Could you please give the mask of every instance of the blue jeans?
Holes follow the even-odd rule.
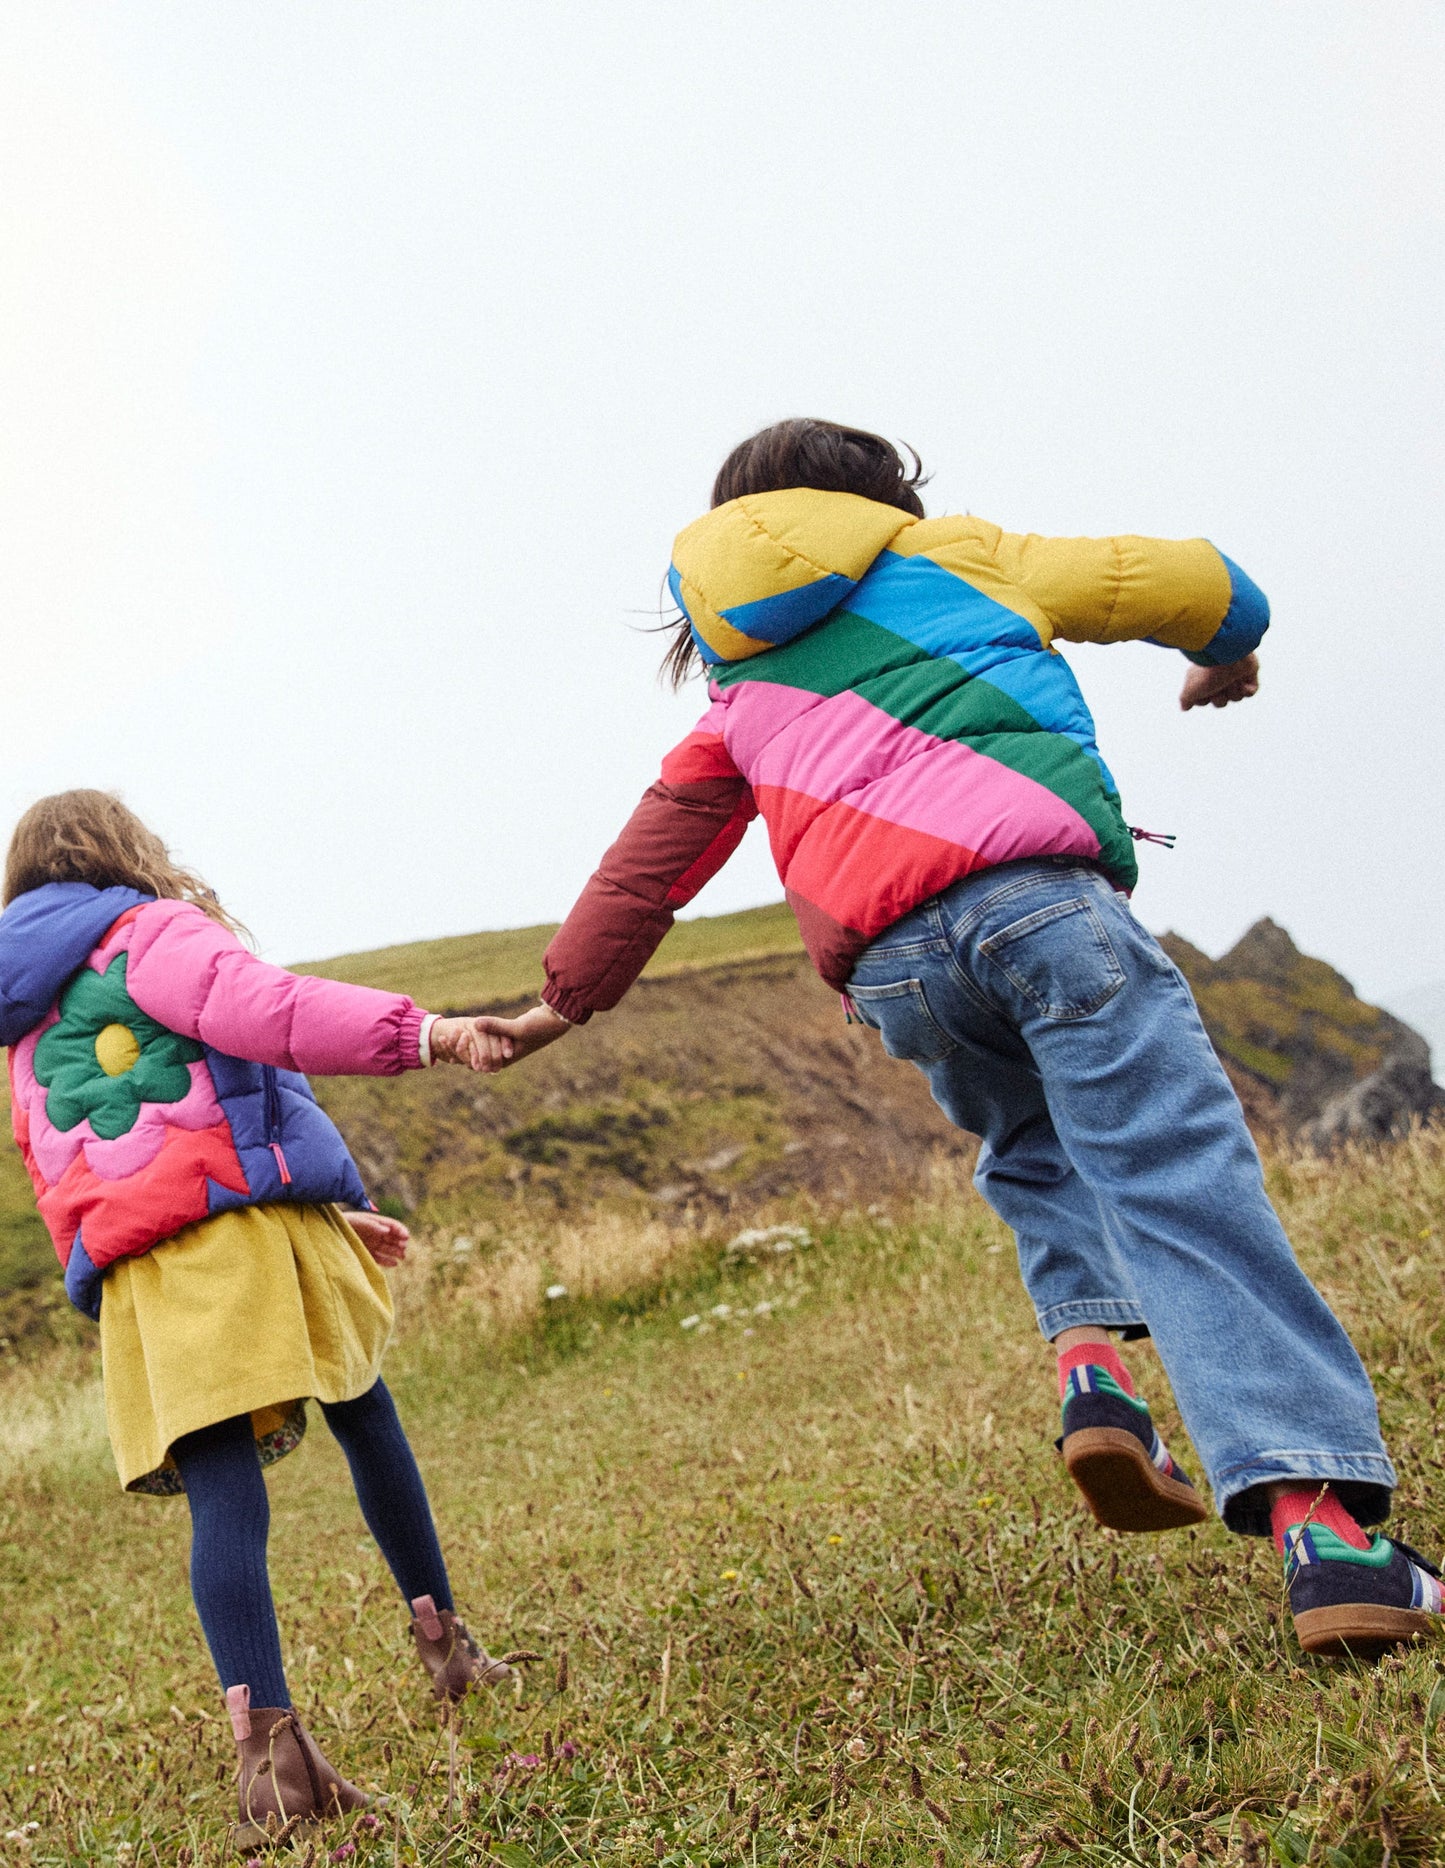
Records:
[[[1385,1517],[1396,1475],[1382,1444],[1372,1386],[1344,1330],[1301,1270],[1265,1192],[1258,1153],[1182,976],[1100,871],[1074,858],[1040,858],[1002,866],[961,881],[890,926],[861,956],[848,989],[861,1020],[879,1030],[887,1052],[918,1064],[949,1121],[983,1138],[974,1184],[1016,1235],[1022,1276],[1046,1337],[1075,1325],[1148,1325],[1226,1525],[1244,1534],[1268,1534],[1267,1482],[1336,1480],[1344,1503],[1366,1524]]]

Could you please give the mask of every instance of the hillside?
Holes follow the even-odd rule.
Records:
[[[681,929],[622,1009],[497,1080],[446,1072],[320,1086],[380,1194],[423,1224],[395,1283],[399,1332],[386,1370],[423,1463],[462,1602],[483,1639],[543,1655],[516,1692],[469,1703],[451,1740],[437,1735],[377,1551],[363,1538],[339,1450],[319,1426],[272,1477],[272,1558],[288,1665],[301,1709],[340,1764],[390,1801],[290,1862],[345,1861],[353,1868],[526,1868],[604,1860],[617,1868],[1010,1863],[1045,1868],[1076,1862],[1439,1864],[1439,1788],[1431,1766],[1445,1686],[1427,1652],[1364,1668],[1304,1668],[1282,1616],[1273,1553],[1210,1526],[1174,1539],[1121,1539],[1093,1528],[1053,1454],[1058,1392],[1000,1226],[968,1186],[970,1144],[942,1123],[917,1072],[891,1063],[812,975],[777,910]],[[180,1504],[119,1495],[107,1451],[93,1331],[62,1316],[48,1246],[32,1253],[14,1152],[3,1152],[0,1186],[34,1320],[71,1339],[0,1357],[0,1591],[24,1605],[0,1638],[0,1829],[19,1863],[173,1863],[218,1868],[225,1860],[230,1738],[186,1595],[187,1516]],[[1433,1554],[1445,1540],[1430,1473],[1439,1462],[1438,1243],[1445,1220],[1445,1137],[1437,1129],[1389,1149],[1267,1153],[1270,1188],[1305,1264],[1349,1327],[1378,1381],[1384,1427],[1403,1467],[1397,1531]],[[1314,1072],[1325,1107],[1376,1079],[1399,1048],[1393,1028],[1276,931],[1218,962],[1187,950],[1218,1042],[1273,1126],[1313,1107],[1299,1087]],[[545,929],[321,962],[315,970],[417,988],[438,1004],[519,1003],[532,992]],[[1129,1353],[1173,1450],[1192,1461],[1158,1364],[1144,1344]]]
[[[376,1200],[398,1216],[486,1241],[526,1224],[598,1210],[702,1225],[765,1200],[801,1195],[827,1204],[918,1185],[932,1158],[967,1156],[972,1144],[943,1122],[920,1075],[885,1058],[872,1031],[844,1023],[836,996],[819,982],[802,954],[793,917],[780,905],[677,925],[624,1005],[517,1071],[486,1080],[452,1071],[318,1082],[318,1094],[346,1134]],[[1359,1000],[1332,967],[1299,954],[1283,931],[1264,921],[1217,962],[1173,935],[1165,941],[1195,986],[1207,1024],[1259,1129],[1318,1127],[1424,1047],[1405,1025]],[[519,1007],[537,994],[548,927],[465,936],[332,958],[301,970],[404,991],[437,1010]],[[6,1126],[0,1153],[0,1291],[38,1287],[31,1309],[58,1304],[52,1260]],[[1424,1108],[1433,1092],[1426,1069],[1414,1103]],[[1404,1105],[1394,1105],[1371,1131],[1386,1132]],[[8,1320],[11,1331],[39,1320],[32,1314]]]
[[[377,949],[297,966],[295,970],[374,987],[404,991],[431,1010],[453,1011],[537,997],[545,979],[541,958],[557,924],[450,937]],[[732,914],[677,922],[643,975],[653,980],[712,966],[803,952],[797,924],[784,902]]]
[[[677,1227],[592,1223],[539,1230],[489,1255],[429,1239],[396,1277],[401,1324],[386,1370],[425,1473],[461,1604],[492,1648],[540,1654],[517,1691],[469,1700],[451,1737],[438,1731],[390,1578],[362,1528],[340,1450],[319,1422],[270,1476],[271,1560],[285,1653],[299,1709],[337,1765],[388,1803],[267,1859],[284,1868],[723,1868],[1123,1868],[1263,1868],[1439,1868],[1441,1662],[1411,1651],[1375,1667],[1303,1663],[1281,1608],[1278,1562],[1265,1541],[1231,1539],[1217,1523],[1166,1537],[1125,1538],[1094,1528],[1053,1450],[1058,1394],[1003,1232],[961,1175],[943,1172],[925,1194],[825,1216],[774,1205],[738,1215],[753,1230],[790,1218],[793,1229],[746,1252]],[[221,1868],[240,1859],[225,1843],[234,1751],[186,1588],[189,1523],[181,1501],[125,1498],[114,1483],[94,1356],[60,1348],[0,1372],[0,1593],[15,1607],[0,1630],[0,1856],[10,1868]],[[1436,1132],[1376,1153],[1270,1159],[1270,1185],[1294,1240],[1371,1367],[1403,1482],[1392,1530],[1434,1556],[1442,1550],[1438,1240],[1445,1225],[1445,1137]],[[1143,1343],[1127,1352],[1172,1449],[1197,1473],[1157,1362]]]

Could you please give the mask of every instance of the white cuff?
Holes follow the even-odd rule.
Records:
[[[540,1003],[544,1009],[548,1010],[551,1015],[570,1027],[574,1025],[574,1021],[568,1019],[554,1007],[550,1005],[543,999]]]
[[[422,1021],[419,1032],[419,1055],[421,1067],[428,1068],[432,1066],[433,1060],[431,1045],[431,1029],[438,1021],[439,1014],[427,1014]]]

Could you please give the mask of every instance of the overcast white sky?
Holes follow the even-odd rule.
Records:
[[[936,470],[930,510],[970,509],[1016,531],[1205,533],[1256,576],[1275,605],[1259,700],[1217,716],[1176,713],[1182,660],[1143,645],[1075,655],[1132,822],[1179,833],[1174,854],[1145,850],[1140,914],[1217,952],[1266,912],[1376,996],[1443,974],[1442,359],[1445,25],[1435,5],[1230,3],[766,4],[493,5],[9,0],[0,21],[0,632],[5,647],[0,819],[67,784],[113,785],[210,877],[278,959],[559,917],[701,701],[660,692],[647,622],[674,532],[701,510],[717,460],[736,439],[783,413],[821,413],[907,438]],[[713,912],[778,896],[758,832],[697,906]]]

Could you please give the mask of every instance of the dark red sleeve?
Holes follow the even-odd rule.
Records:
[[[625,995],[672,925],[675,911],[686,904],[732,855],[757,810],[750,788],[729,757],[716,724],[717,707],[664,762],[661,779],[647,791],[546,951],[544,1002],[572,1023],[584,1023],[594,1011],[610,1009]]]

